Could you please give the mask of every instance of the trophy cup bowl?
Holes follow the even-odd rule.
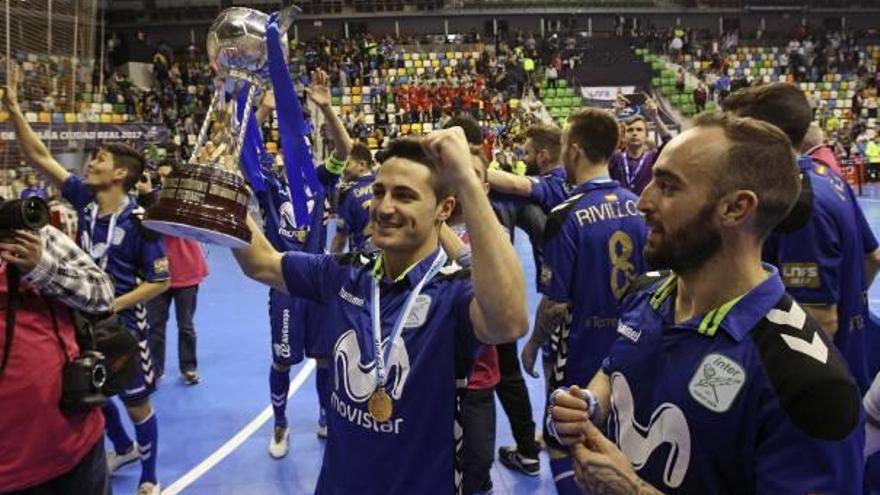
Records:
[[[233,170],[238,168],[242,146],[254,101],[267,75],[266,25],[270,15],[249,8],[233,7],[222,11],[209,30],[207,47],[210,63],[217,76],[214,94],[189,164],[176,170],[165,180],[156,205],[147,211],[144,225],[152,230],[165,234],[233,248],[243,248],[250,244],[251,233],[246,224],[250,193],[244,178]],[[212,119],[228,109],[227,104],[237,109],[236,94],[246,88],[248,93],[240,122],[235,119],[236,112],[230,112],[223,144],[236,165],[231,169],[213,161],[219,157],[205,160],[202,150],[207,142]],[[281,10],[278,21],[282,36],[282,47],[286,58],[287,53],[286,32],[299,9],[293,5]],[[227,93],[232,95],[231,101],[227,101]]]

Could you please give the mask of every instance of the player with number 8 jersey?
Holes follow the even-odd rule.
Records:
[[[638,197],[607,176],[607,164],[617,142],[618,128],[614,118],[606,112],[596,109],[586,109],[571,116],[562,136],[563,156],[567,175],[575,184],[572,196],[551,211],[545,232],[544,261],[541,272],[539,289],[544,296],[533,340],[541,341],[550,338],[552,366],[549,391],[558,387],[586,383],[600,367],[617,334],[617,302],[634,278],[644,271],[645,265],[642,254],[647,234],[646,225],[637,208]],[[566,451],[545,433],[551,452],[551,467],[559,494],[577,493]],[[571,315],[570,325],[559,324],[567,312]]]

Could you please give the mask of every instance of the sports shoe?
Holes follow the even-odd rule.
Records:
[[[160,485],[157,483],[144,482],[139,485],[136,495],[160,495],[161,491]]]
[[[113,473],[118,469],[139,459],[139,454],[137,442],[133,442],[129,450],[121,454],[112,449],[106,454],[107,468],[109,473]]]
[[[288,447],[289,431],[287,427],[282,427],[276,426],[272,437],[270,440],[269,449],[269,454],[272,458],[277,459],[283,458],[288,453]]]
[[[498,451],[499,460],[504,465],[510,469],[517,470],[529,476],[538,476],[540,472],[540,463],[538,458],[532,458],[521,455],[514,447],[500,447]]]
[[[317,436],[321,439],[326,439],[328,434],[327,424],[326,417],[326,413],[324,408],[320,408],[319,418],[317,424],[316,432]]]
[[[184,382],[188,385],[194,385],[200,383],[200,378],[196,370],[188,370],[181,373],[181,377]]]

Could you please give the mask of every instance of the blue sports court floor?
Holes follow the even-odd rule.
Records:
[[[269,407],[268,376],[270,349],[267,316],[267,289],[242,275],[228,250],[210,246],[208,256],[211,273],[200,289],[196,320],[201,384],[192,387],[184,385],[178,378],[176,367],[176,322],[170,320],[166,375],[152,399],[160,422],[158,467],[164,495],[241,495],[312,494],[323,456],[322,442],[316,437],[317,401],[314,385],[313,363],[307,360],[292,369],[292,395],[288,407],[291,446],[287,458],[275,461],[268,456],[267,447],[272,430],[271,411]],[[512,472],[497,463],[491,472],[497,495],[555,495],[547,458],[542,454],[541,477],[532,478]],[[123,468],[113,476],[114,493],[126,495],[135,493],[140,470],[138,463]],[[880,187],[864,190],[861,203],[876,234],[880,235]],[[527,237],[519,232],[516,247],[525,268],[527,281],[534,280],[534,268]],[[525,377],[530,389],[535,418],[540,418],[541,397],[544,393],[542,380]],[[497,445],[513,445],[512,438],[506,418],[498,405]],[[870,296],[873,310],[880,311],[880,289],[875,283]],[[538,301],[534,288],[529,286],[528,301],[533,311]]]

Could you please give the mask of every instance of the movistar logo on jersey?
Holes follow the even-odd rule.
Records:
[[[636,200],[628,200],[622,203],[620,201],[606,202],[589,206],[575,211],[575,217],[578,222],[579,226],[589,225],[608,220],[621,219],[627,217],[639,216]]]
[[[352,329],[344,333],[336,342],[333,349],[333,362],[335,374],[335,387],[331,397],[331,406],[347,421],[378,432],[399,433],[404,418],[398,418],[385,423],[378,423],[367,410],[365,405],[376,388],[375,359],[363,364],[360,344],[356,332]],[[386,341],[382,346],[393,345],[387,364],[388,381],[386,387],[391,398],[396,401],[401,398],[411,367],[408,354],[403,339],[399,336],[391,345]],[[367,346],[373,341],[368,340]],[[344,399],[339,395],[344,394]]]
[[[615,372],[611,375],[613,426],[616,430],[616,440],[618,445],[637,471],[646,465],[657,448],[664,444],[669,444],[662,481],[670,488],[677,488],[682,484],[688,469],[691,452],[691,440],[688,423],[682,410],[674,404],[666,402],[657,407],[651,414],[648,425],[640,423],[635,416],[635,410],[632,392],[625,376],[619,372]]]
[[[301,243],[305,242],[308,232],[307,228],[298,226],[295,217],[291,201],[285,201],[281,206],[279,210],[280,216],[280,223],[278,231],[280,235],[288,239],[295,239]],[[309,214],[312,212],[314,205],[314,199],[310,197],[307,203]]]

